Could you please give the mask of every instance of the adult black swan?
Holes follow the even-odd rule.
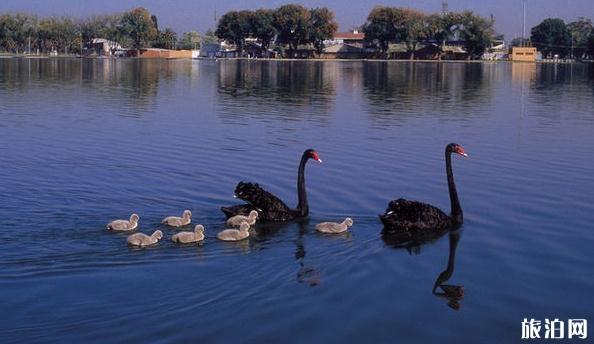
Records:
[[[303,153],[298,170],[297,193],[298,191],[298,204],[295,209],[291,209],[282,201],[277,197],[262,188],[257,184],[245,182],[239,182],[235,189],[235,196],[249,203],[247,204],[220,208],[228,218],[237,215],[247,215],[253,210],[258,211],[258,221],[273,222],[280,222],[289,221],[300,218],[304,218],[308,216],[309,210],[306,192],[304,172],[305,166],[308,160],[312,159],[320,163],[322,162],[317,153],[314,149],[308,149]]]
[[[428,232],[436,232],[458,228],[463,222],[463,213],[459,202],[451,166],[451,153],[455,153],[464,157],[468,156],[461,145],[455,143],[451,143],[446,146],[445,153],[446,169],[449,193],[451,205],[451,213],[449,216],[439,209],[431,205],[419,202],[402,199],[393,200],[389,204],[384,215],[379,216],[384,225],[384,231],[391,232],[409,232],[413,233]]]

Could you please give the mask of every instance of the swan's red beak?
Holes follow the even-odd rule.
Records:
[[[317,153],[318,152],[312,152],[311,155],[312,155],[312,159],[313,159],[319,163],[322,163],[322,160]]]
[[[459,146],[458,145],[456,152],[458,154],[462,156],[467,158],[468,156],[468,155],[465,151],[463,147]]]

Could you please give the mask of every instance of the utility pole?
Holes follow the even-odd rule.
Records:
[[[573,54],[574,47],[574,33],[576,32],[571,32],[571,55],[570,53],[571,59],[574,59],[574,52]]]
[[[525,41],[526,43],[526,0],[523,0],[523,17],[522,36],[522,46],[524,46],[526,45]]]
[[[444,15],[444,16],[449,12],[448,3],[447,1],[443,1],[442,4],[442,15]]]

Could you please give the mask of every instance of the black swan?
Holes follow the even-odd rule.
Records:
[[[322,162],[317,153],[314,149],[308,149],[303,153],[298,170],[297,193],[298,191],[298,204],[295,209],[291,209],[277,197],[263,189],[258,184],[243,182],[239,182],[235,190],[235,196],[249,203],[248,204],[226,207],[222,207],[221,209],[227,218],[238,215],[248,216],[253,209],[258,212],[258,221],[279,222],[290,221],[299,218],[304,218],[308,216],[309,210],[306,193],[304,171],[307,160],[312,159],[320,163]]]
[[[439,209],[431,205],[419,202],[402,199],[393,200],[389,204],[384,215],[380,215],[380,219],[384,225],[384,231],[391,232],[435,232],[457,228],[463,224],[463,213],[459,202],[451,166],[451,153],[455,153],[467,158],[468,156],[461,145],[455,143],[451,143],[446,146],[445,153],[447,179],[451,205],[451,213],[449,216]]]

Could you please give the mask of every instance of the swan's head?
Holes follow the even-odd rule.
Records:
[[[135,213],[130,216],[130,222],[135,223],[139,221],[139,215]]]
[[[205,228],[204,227],[203,225],[199,224],[197,226],[196,224],[194,231],[195,229],[195,232],[203,233]]]
[[[251,212],[250,210],[249,216],[250,218],[254,218],[257,219],[258,217],[258,212],[254,210],[252,210]]]
[[[452,152],[460,155],[464,157],[468,157],[468,154],[467,154],[462,146],[456,143],[451,143],[447,146],[446,150],[449,152]]]
[[[318,154],[316,150],[312,149],[307,149],[305,153],[308,158],[317,161],[318,163],[322,163],[322,161]]]
[[[162,239],[163,235],[162,231],[160,230],[156,230],[153,234],[152,236],[156,238],[158,240]]]
[[[240,226],[240,230],[242,231],[246,231],[249,230],[250,226],[249,223],[245,222],[242,222]]]
[[[183,214],[183,218],[191,218],[192,214],[193,213],[189,210],[184,210]]]
[[[234,192],[235,197],[241,199],[250,203],[254,203],[262,196],[263,192],[262,188],[257,184],[250,183],[244,182],[239,182]]]
[[[347,217],[344,221],[345,224],[349,227],[351,227],[353,224],[353,220],[351,218]]]

